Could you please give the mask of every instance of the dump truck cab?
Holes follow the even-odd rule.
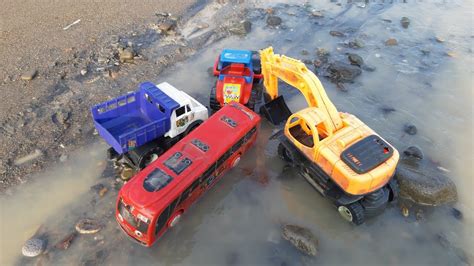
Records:
[[[112,147],[108,150],[109,158],[117,161],[125,169],[131,169],[138,171],[157,158],[168,149],[182,137],[187,134],[208,118],[208,109],[189,95],[166,82],[156,85],[150,82],[142,82],[137,90],[93,106],[91,111],[98,134]],[[128,171],[127,177],[131,175],[134,171]]]
[[[252,109],[253,109],[258,96],[258,91],[255,90],[254,85],[259,83],[262,77],[260,67],[260,60],[258,52],[254,51],[244,50],[224,49],[220,55],[217,58],[214,65],[213,72],[214,76],[216,76],[216,84],[214,88],[212,88],[210,98],[210,106],[213,111],[217,110],[226,104],[235,101],[245,105]]]

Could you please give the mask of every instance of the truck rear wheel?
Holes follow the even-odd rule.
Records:
[[[140,161],[139,169],[143,169],[150,164],[159,158],[160,155],[164,153],[163,149],[157,147],[149,151],[144,155]]]
[[[356,202],[346,205],[341,205],[338,207],[338,211],[342,218],[356,225],[360,225],[360,224],[364,223],[365,219],[364,209],[362,205],[358,202]]]
[[[260,91],[259,92],[259,87],[258,85],[254,85],[251,91],[251,95],[247,104],[247,108],[248,106],[250,110],[256,111],[255,106],[259,99]]]
[[[278,153],[279,157],[285,161],[285,162],[292,163],[294,162],[294,157],[292,153],[281,143],[279,143],[278,148]]]
[[[212,113],[217,111],[221,108],[219,102],[217,101],[216,92],[216,88],[215,86],[211,89],[210,96],[209,106],[210,108]]]

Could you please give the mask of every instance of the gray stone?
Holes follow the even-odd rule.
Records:
[[[422,150],[418,147],[416,146],[410,146],[410,147],[406,149],[403,153],[405,157],[411,158],[419,160],[422,160],[424,157]]]
[[[46,244],[44,240],[36,238],[32,238],[32,239],[27,240],[23,247],[22,248],[22,253],[24,256],[31,257],[35,257],[39,255],[44,251]]]
[[[435,165],[422,160],[416,163],[410,161],[402,160],[397,168],[395,176],[398,181],[400,189],[400,197],[406,199],[410,200],[418,204],[423,205],[435,206],[449,203],[456,202],[458,198],[456,186],[453,181],[442,172],[437,169]]]
[[[134,56],[134,52],[132,48],[127,48],[120,52],[119,51],[119,56],[120,62],[133,62]]]
[[[364,47],[364,43],[360,40],[359,39],[355,39],[351,41],[349,41],[348,45],[350,48],[357,49],[362,48]]]
[[[247,20],[243,20],[235,23],[229,28],[229,30],[232,34],[241,35],[243,35],[242,36],[247,34],[251,31],[252,25],[252,23],[251,22]]]
[[[454,215],[452,216],[458,220],[462,220],[463,218],[463,213],[458,209],[453,207],[451,210],[451,214]]]
[[[332,36],[337,37],[343,37],[345,36],[344,33],[343,33],[339,31],[331,31],[328,33]]]
[[[55,124],[62,125],[68,124],[67,123],[68,119],[69,120],[71,113],[69,110],[63,109],[58,109],[52,116],[52,120]]]
[[[165,20],[159,24],[158,28],[163,32],[165,33],[172,30],[176,27],[177,23],[176,20],[171,19],[167,19]]]
[[[400,21],[400,22],[402,26],[402,27],[406,29],[410,24],[410,19],[406,17],[402,17]]]
[[[282,231],[282,237],[287,240],[299,250],[308,255],[312,256],[316,256],[318,253],[318,248],[319,244],[317,239],[312,233],[309,229],[301,227],[296,225],[292,225],[288,224],[283,226]]]
[[[398,41],[394,38],[390,38],[386,40],[385,43],[386,46],[394,46],[398,45]]]
[[[362,66],[364,63],[364,62],[361,56],[357,55],[358,54],[349,53],[348,56],[348,58],[352,65]]]
[[[31,70],[26,72],[21,75],[21,79],[27,81],[34,79],[37,75],[37,70]]]
[[[279,17],[274,15],[270,15],[269,17],[268,15],[266,22],[268,26],[278,26],[282,23],[282,19]]]
[[[83,76],[87,74],[87,70],[86,69],[82,69],[80,72],[81,75]]]
[[[361,70],[357,67],[352,65],[347,64],[343,62],[336,61],[336,62],[330,64],[328,68],[328,72],[329,76],[333,82],[339,83],[342,82],[352,82],[355,78],[361,74]]]
[[[366,71],[370,72],[374,72],[376,69],[376,67],[371,65],[368,65],[364,63],[361,68]]]
[[[416,135],[417,133],[417,129],[415,125],[411,124],[405,124],[404,127],[404,132],[410,135]]]
[[[61,163],[62,162],[63,162],[67,161],[68,157],[68,155],[64,154],[62,154],[59,159]]]

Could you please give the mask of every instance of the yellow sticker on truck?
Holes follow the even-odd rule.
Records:
[[[240,96],[241,84],[227,83],[225,83],[223,87],[224,91],[224,103],[226,104],[232,102],[232,101],[239,102],[240,98]]]

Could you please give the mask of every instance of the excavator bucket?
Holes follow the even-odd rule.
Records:
[[[289,109],[282,95],[281,95],[260,107],[260,114],[263,114],[272,124],[277,125],[281,123],[282,121],[286,121],[288,118],[292,113]]]

